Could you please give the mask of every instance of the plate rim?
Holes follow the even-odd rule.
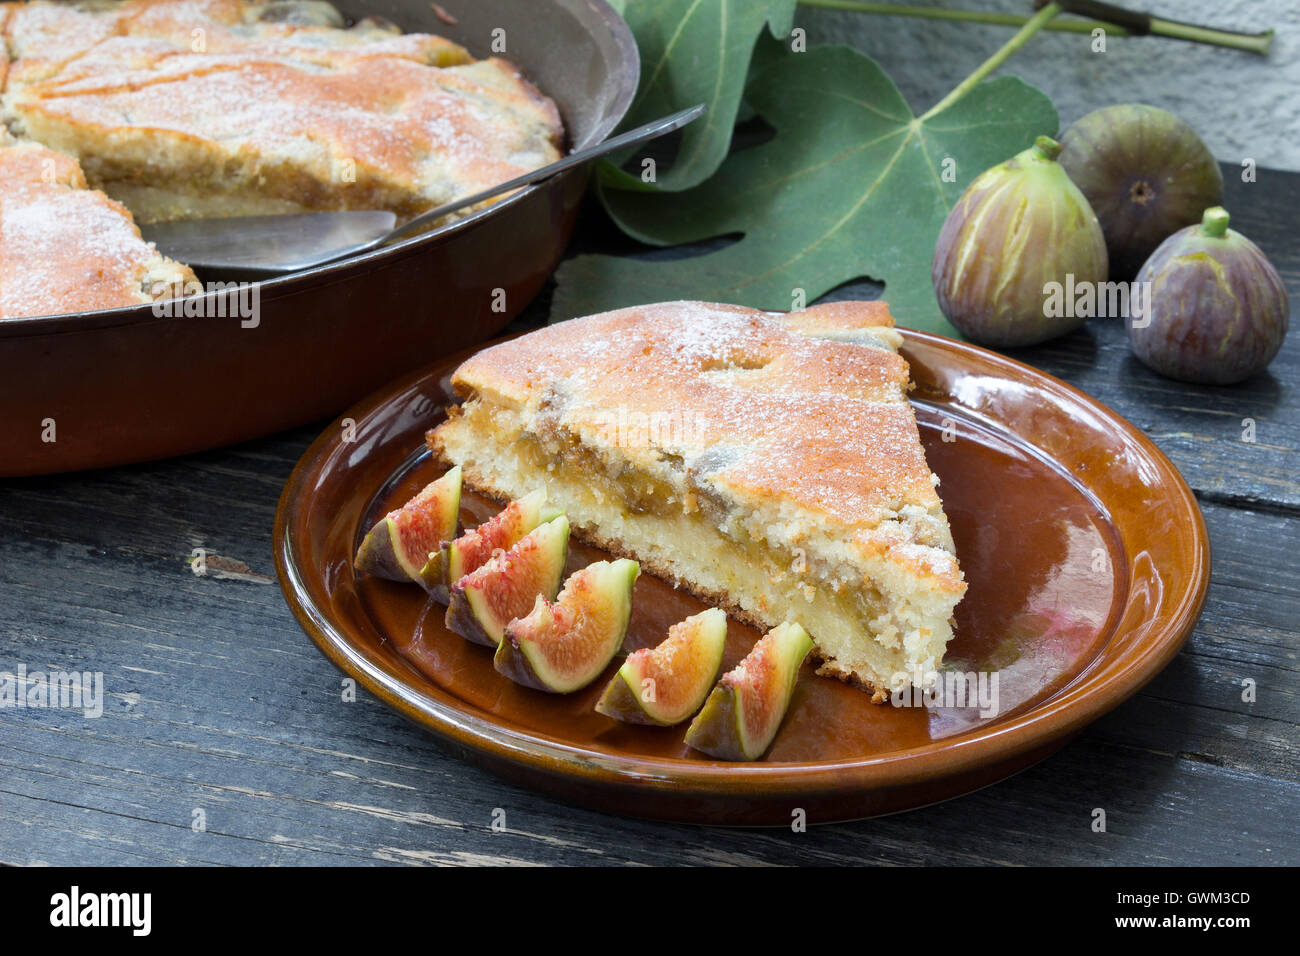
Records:
[[[284,486],[276,510],[273,541],[274,557],[281,591],[295,619],[326,658],[388,706],[447,743],[487,760],[495,768],[502,762],[521,772],[591,785],[661,790],[696,798],[843,798],[884,787],[904,787],[969,773],[1039,751],[1044,755],[1133,695],[1163,670],[1181,649],[1198,621],[1208,592],[1212,558],[1207,528],[1196,498],[1177,468],[1149,437],[1120,414],[1071,384],[1025,363],[964,341],[899,327],[905,353],[912,340],[945,351],[969,354],[1016,379],[1031,378],[1090,410],[1124,434],[1158,468],[1173,499],[1190,520],[1192,571],[1183,581],[1168,622],[1131,652],[1132,659],[1097,686],[1089,686],[1088,667],[1051,697],[1002,722],[911,748],[872,756],[827,761],[742,763],[601,753],[486,720],[475,712],[450,706],[373,665],[306,595],[288,530],[298,492],[339,443],[344,418],[359,423],[437,369],[451,368],[471,355],[515,336],[494,339],[416,370],[367,396],[328,425],[300,457]],[[1118,628],[1132,599],[1131,581],[1117,620]]]

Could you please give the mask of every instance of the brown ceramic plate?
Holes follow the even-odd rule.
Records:
[[[997,673],[999,712],[984,717],[974,708],[873,705],[865,693],[804,668],[783,726],[764,760],[749,765],[713,761],[684,747],[683,728],[625,727],[591,709],[610,673],[585,690],[562,698],[522,688],[494,672],[491,653],[445,630],[441,609],[414,586],[355,576],[350,561],[365,529],[440,473],[423,448],[422,433],[441,418],[455,356],[362,402],[327,430],[303,456],[281,495],[275,530],[276,565],[287,601],[311,638],[342,671],[474,762],[566,799],[617,812],[712,824],[788,824],[799,807],[813,823],[863,817],[934,803],[1000,780],[1045,757],[1148,682],[1178,651],[1200,613],[1209,578],[1210,554],[1202,516],[1191,492],[1167,458],[1137,429],[1079,391],[1034,369],[974,346],[932,335],[904,332],[923,442],[941,490],[969,587],[946,660],[958,670]],[[704,605],[645,575],[637,583],[628,649],[659,642],[669,625]],[[724,665],[729,667],[747,651],[759,634],[732,622]],[[466,494],[462,516],[472,523],[490,514],[496,505]],[[573,546],[574,566],[602,557],[596,549]]]

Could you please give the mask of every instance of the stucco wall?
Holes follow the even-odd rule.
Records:
[[[1030,40],[1001,70],[1016,73],[1042,89],[1055,101],[1064,127],[1091,109],[1117,102],[1145,102],[1173,111],[1192,124],[1220,160],[1237,163],[1252,157],[1258,165],[1300,171],[1300,0],[1156,0],[1143,4],[1128,0],[1124,5],[1190,23],[1255,32],[1272,26],[1277,32],[1268,58],[1165,38],[1108,36],[1105,53],[1092,53],[1088,34],[1041,33]],[[809,43],[848,42],[875,58],[894,79],[915,110],[921,111],[937,101],[1012,35],[1011,28],[804,8],[800,8],[796,23],[807,30]],[[1024,14],[1032,8],[1029,0],[905,0],[911,4],[993,10]]]

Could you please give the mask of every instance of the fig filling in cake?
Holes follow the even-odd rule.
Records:
[[[965,589],[949,529],[906,394],[909,368],[897,351],[901,340],[884,303],[835,303],[781,316],[725,305],[679,302],[638,307],[561,323],[481,352],[458,368],[452,383],[463,400],[427,438],[433,453],[462,467],[466,485],[506,501],[544,485],[550,502],[567,512],[576,536],[641,562],[644,568],[764,629],[796,621],[812,635],[823,673],[858,682],[882,701],[891,689],[934,672],[952,635],[952,614]]]

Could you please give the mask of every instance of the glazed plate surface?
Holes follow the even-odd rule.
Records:
[[[1200,614],[1211,560],[1204,523],[1193,495],[1166,457],[1134,427],[1082,393],[1036,370],[963,342],[904,331],[916,411],[929,463],[936,474],[968,585],[944,668],[985,677],[963,706],[934,706],[910,697],[878,706],[859,690],[804,668],[785,721],[765,759],[749,765],[715,761],[684,747],[684,729],[625,726],[592,709],[617,664],[585,690],[559,697],[519,687],[494,671],[491,652],[446,630],[442,609],[416,587],[355,575],[350,561],[365,530],[442,471],[423,449],[423,432],[443,418],[452,371],[467,354],[451,357],[365,400],[336,422],[309,448],[283,490],[274,543],[280,583],[291,608],[313,641],[340,669],[471,761],[565,799],[615,812],[718,825],[788,825],[798,808],[813,822],[853,819],[926,805],[991,784],[1040,760],[1145,684],[1176,654]],[[637,583],[627,650],[657,644],[671,625],[706,605],[645,574]],[[724,668],[743,657],[760,633],[732,621]],[[491,515],[500,505],[466,493],[461,518],[470,525]],[[607,555],[574,542],[570,569]]]

